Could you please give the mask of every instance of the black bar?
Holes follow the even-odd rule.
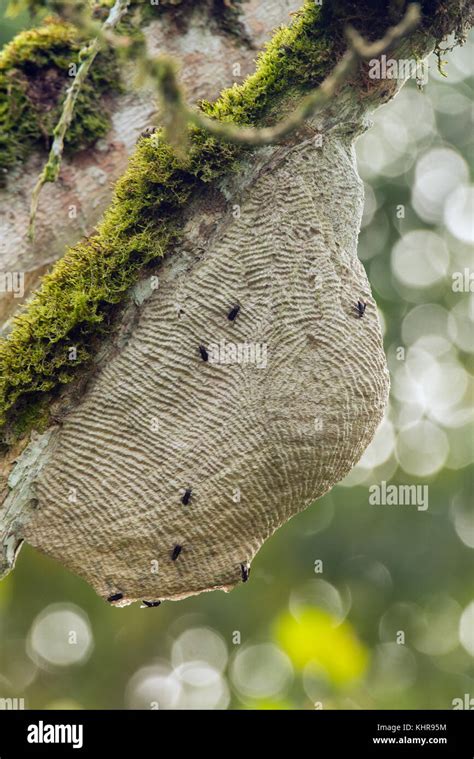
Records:
[[[380,756],[455,757],[459,759],[472,759],[474,755],[474,716],[471,711],[374,711],[251,711],[65,711],[11,710],[0,712],[0,759],[15,759],[33,756],[61,757],[66,756],[94,756],[103,747],[120,755],[141,757],[154,748],[161,753],[183,754],[187,748],[210,755],[225,755],[238,749],[252,755],[264,749],[267,756],[276,740],[278,749],[300,756],[304,750],[311,757]],[[51,737],[58,742],[48,742]]]

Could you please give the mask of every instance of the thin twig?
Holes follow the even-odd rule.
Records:
[[[67,91],[60,118],[53,132],[54,137],[47,161],[40,174],[32,192],[28,236],[30,240],[34,240],[35,223],[40,194],[45,183],[56,181],[60,170],[66,133],[71,123],[77,98],[94,60],[101,47],[101,37],[98,37],[81,50],[80,57],[82,61],[72,84]],[[115,28],[127,11],[130,0],[116,0],[102,26],[103,34]]]

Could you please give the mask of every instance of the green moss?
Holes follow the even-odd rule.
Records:
[[[43,432],[47,427],[50,418],[46,395],[37,398],[34,403],[29,403],[25,402],[19,406],[14,422],[11,429],[13,440],[23,437],[30,429],[34,428],[39,432]]]
[[[282,97],[288,98],[294,90],[303,92],[316,86],[334,64],[336,51],[333,40],[325,34],[324,27],[318,24],[320,12],[318,7],[311,3],[306,3],[304,12],[298,14],[291,27],[277,30],[265,50],[258,56],[256,72],[247,78],[243,85],[235,85],[225,91],[215,104],[204,103],[203,107],[207,114],[219,120],[235,122],[241,124],[254,124],[273,111],[279,110],[280,102]]]
[[[26,158],[32,150],[39,147],[48,148],[53,129],[58,120],[66,88],[71,82],[70,74],[78,64],[81,41],[74,27],[55,19],[49,19],[42,27],[21,33],[0,52],[0,182],[12,166]],[[77,150],[88,146],[108,131],[109,121],[103,108],[98,107],[98,100],[102,95],[119,89],[119,77],[114,55],[108,51],[99,55],[89,78],[80,92],[72,122],[66,138],[66,149]]]

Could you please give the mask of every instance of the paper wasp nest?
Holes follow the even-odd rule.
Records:
[[[362,182],[357,175],[351,139],[339,127],[325,133],[323,143],[309,128],[302,143],[262,150],[260,161],[226,188],[196,202],[190,210],[183,247],[170,255],[152,278],[141,281],[123,318],[121,329],[102,356],[100,369],[78,404],[48,436],[22,497],[31,500],[28,519],[16,534],[84,578],[101,596],[119,605],[135,600],[178,599],[207,590],[228,589],[247,578],[250,564],[261,545],[278,527],[330,489],[350,471],[368,445],[382,417],[387,398],[388,377],[376,307],[356,247],[363,202]],[[41,438],[31,445],[41,449]]]

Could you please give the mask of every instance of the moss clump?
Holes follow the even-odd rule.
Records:
[[[54,127],[58,121],[66,88],[72,81],[70,74],[79,64],[79,54],[82,43],[76,28],[51,17],[42,27],[21,33],[0,52],[0,183],[12,166],[25,159],[32,150],[38,147],[48,148]],[[90,145],[108,131],[109,121],[103,108],[99,108],[97,102],[101,95],[119,90],[119,76],[113,53],[105,52],[100,54],[78,98],[73,119],[66,138],[66,147],[70,150],[78,150]]]
[[[264,117],[279,109],[282,98],[290,98],[293,93],[302,93],[315,87],[333,66],[340,50],[335,47],[334,40],[326,34],[324,25],[319,24],[320,13],[319,8],[308,1],[290,28],[279,28],[258,58],[256,72],[247,78],[243,85],[236,85],[226,90],[214,104],[202,103],[207,115],[220,120],[250,125],[259,124]]]
[[[50,418],[49,409],[47,404],[48,398],[44,395],[38,397],[32,404],[25,396],[24,403],[20,403],[13,423],[9,431],[11,443],[13,443],[20,439],[33,428],[40,433],[45,431],[48,425]]]

